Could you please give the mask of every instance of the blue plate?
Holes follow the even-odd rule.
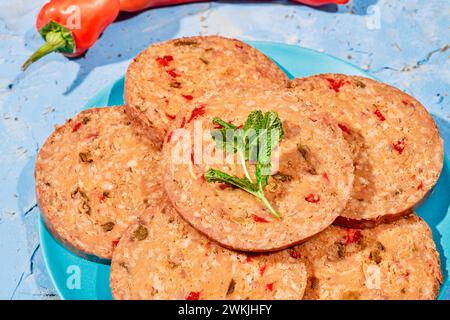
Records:
[[[88,261],[77,256],[66,249],[50,234],[41,219],[39,223],[40,240],[46,265],[54,285],[61,298],[66,299],[111,299],[111,293],[109,283],[109,266]],[[285,72],[290,77],[303,77],[323,73],[340,73],[354,75],[371,76],[353,65],[328,55],[300,47],[283,44],[264,42],[248,42],[255,47],[273,59]],[[419,214],[431,226],[436,244],[441,256],[441,264],[445,279],[440,294],[439,299],[450,299],[449,280],[449,271],[446,258],[450,256],[450,216],[449,212],[450,202],[448,191],[450,187],[450,166],[448,160],[445,160],[443,172],[432,194],[417,210]],[[123,104],[124,78],[122,78],[99,92],[85,107],[119,105]]]

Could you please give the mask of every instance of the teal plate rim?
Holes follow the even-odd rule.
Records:
[[[112,298],[109,285],[109,266],[89,261],[77,256],[68,250],[49,233],[41,217],[38,223],[39,238],[43,251],[44,262],[52,282],[60,298],[65,299],[95,299],[106,300]],[[250,45],[260,50],[268,56],[287,74],[289,78],[306,76],[323,73],[342,73],[352,75],[359,75],[376,79],[368,73],[349,63],[333,56],[307,48],[282,43],[258,41],[245,41]],[[439,180],[435,188],[429,197],[417,210],[418,214],[425,219],[432,229],[434,239],[441,256],[441,263],[444,279],[438,299],[450,300],[450,291],[449,268],[447,261],[450,256],[450,216],[449,212],[450,200],[446,190],[450,189],[450,163],[444,156],[444,166]],[[80,111],[95,106],[110,106],[123,104],[124,76],[123,76],[98,92]],[[429,214],[429,212],[438,212],[439,214]]]

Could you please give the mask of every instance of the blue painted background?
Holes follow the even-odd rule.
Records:
[[[122,15],[103,35],[94,47],[82,58],[70,60],[56,54],[44,58],[24,73],[20,73],[20,64],[43,43],[34,26],[35,16],[45,0],[0,0],[0,299],[55,299],[55,293],[44,266],[37,237],[37,214],[34,190],[33,167],[37,151],[55,125],[76,114],[85,103],[101,88],[123,75],[130,59],[151,43],[186,35],[205,34],[220,34],[247,40],[264,40],[295,44],[325,52],[346,60],[368,71],[382,80],[398,87],[418,98],[435,117],[445,141],[447,156],[450,149],[450,106],[449,102],[450,76],[449,60],[450,54],[450,2],[446,0],[391,0],[352,0],[349,5],[338,7],[331,5],[316,9],[283,1],[265,2],[229,1],[193,4],[149,10],[135,15]]]

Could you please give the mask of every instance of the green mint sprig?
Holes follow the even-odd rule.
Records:
[[[277,219],[281,218],[279,214],[272,206],[264,194],[264,190],[267,185],[271,170],[271,155],[274,148],[278,145],[284,134],[284,132],[280,118],[276,112],[267,112],[263,114],[261,111],[257,110],[250,113],[243,127],[240,128],[219,118],[214,118],[212,122],[222,128],[211,131],[217,147],[222,149],[231,154],[237,153],[245,174],[245,178],[236,177],[216,169],[210,168],[205,174],[206,181],[210,183],[225,183],[241,189],[253,195],[258,198]],[[249,172],[247,163],[255,166],[255,175],[254,181]]]

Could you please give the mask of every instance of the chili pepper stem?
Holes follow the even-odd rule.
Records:
[[[30,65],[44,56],[57,50],[65,47],[67,43],[66,39],[62,36],[60,32],[49,32],[45,37],[46,42],[28,58],[22,66],[22,70],[26,70],[28,67]]]

